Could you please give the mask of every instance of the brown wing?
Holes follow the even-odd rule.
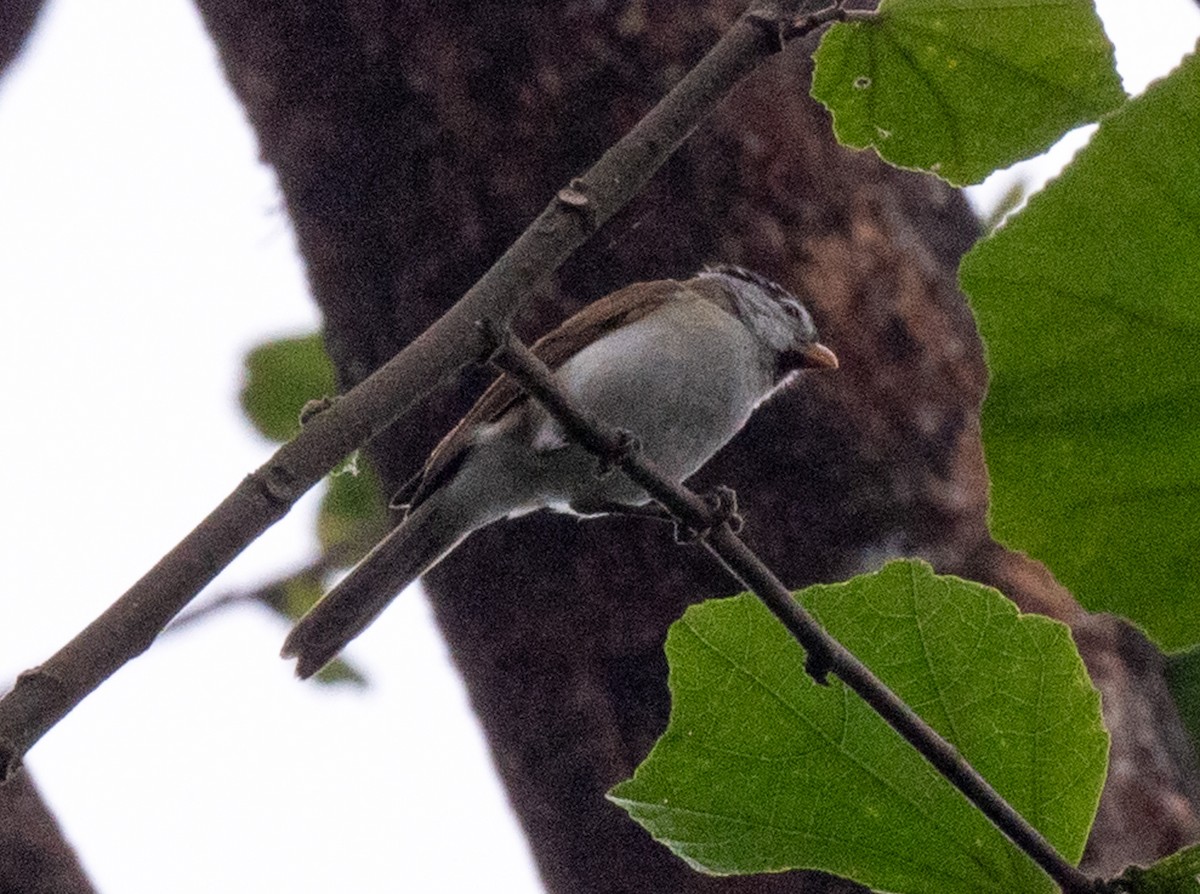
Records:
[[[530,350],[553,370],[580,350],[608,332],[641,319],[669,301],[685,297],[688,293],[682,290],[680,281],[661,280],[632,285],[619,290],[587,306],[533,344]],[[509,409],[527,399],[526,394],[506,375],[495,380],[457,425],[443,438],[430,455],[422,471],[404,484],[392,499],[392,508],[407,506],[410,511],[418,505],[434,490],[455,473],[469,452],[473,435],[477,426],[495,421]]]

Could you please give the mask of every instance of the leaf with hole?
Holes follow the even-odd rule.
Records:
[[[955,185],[979,182],[994,170],[1044,151],[1070,128],[1092,121],[1123,103],[1125,96],[1114,68],[1113,50],[1089,0],[884,0],[873,17],[834,25],[825,36],[816,54],[812,95],[831,110],[838,140],[855,148],[872,148],[894,165],[932,171]]]

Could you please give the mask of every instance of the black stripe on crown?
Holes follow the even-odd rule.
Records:
[[[736,265],[728,264],[720,264],[712,266],[706,266],[702,272],[704,274],[711,274],[724,275],[743,280],[759,287],[769,294],[780,299],[785,299],[797,300],[793,294],[777,283],[758,273]]]

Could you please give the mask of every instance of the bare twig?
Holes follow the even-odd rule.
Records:
[[[162,633],[174,633],[235,605],[258,603],[282,611],[287,599],[287,591],[290,584],[305,579],[319,583],[325,574],[347,563],[352,558],[350,550],[334,548],[324,551],[309,563],[287,574],[251,589],[236,589],[221,593],[199,605],[194,606],[182,612],[168,624]]]
[[[29,748],[70,710],[125,663],[148,648],[173,617],[246,546],[289,511],[293,503],[348,454],[384,429],[441,382],[484,353],[484,340],[475,323],[482,318],[507,320],[524,297],[634,195],[736,83],[781,46],[760,25],[765,18],[792,23],[801,10],[819,6],[811,0],[758,0],[702,59],[630,132],[606,152],[590,170],[557,195],[496,263],[447,313],[383,367],[306,423],[300,434],[243,481],[223,502],[115,603],[41,666],[20,674],[13,689],[0,702],[0,780],[9,777]]]
[[[932,728],[846,648],[819,625],[756,554],[738,537],[723,514],[695,493],[663,476],[642,453],[628,448],[629,436],[600,422],[573,404],[555,382],[551,372],[528,348],[507,331],[490,324],[483,328],[495,336],[498,344],[490,360],[555,415],[570,436],[606,463],[618,465],[625,473],[686,526],[696,531],[706,548],[781,621],[807,652],[806,670],[820,683],[829,672],[838,676],[1062,888],[1071,894],[1095,894],[1098,885],[1065,859],[959,753],[955,747]]]

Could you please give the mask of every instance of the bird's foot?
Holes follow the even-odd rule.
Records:
[[[617,437],[617,443],[614,450],[605,455],[600,456],[596,471],[596,477],[600,479],[607,478],[629,458],[642,450],[642,443],[633,433],[625,429],[618,429],[616,433]]]
[[[723,524],[727,524],[733,533],[739,533],[744,525],[744,519],[738,510],[736,491],[727,486],[719,485],[703,496],[707,509],[707,517],[705,523],[700,529],[677,522],[675,530],[675,541],[683,546],[695,543],[706,538],[711,531]]]

